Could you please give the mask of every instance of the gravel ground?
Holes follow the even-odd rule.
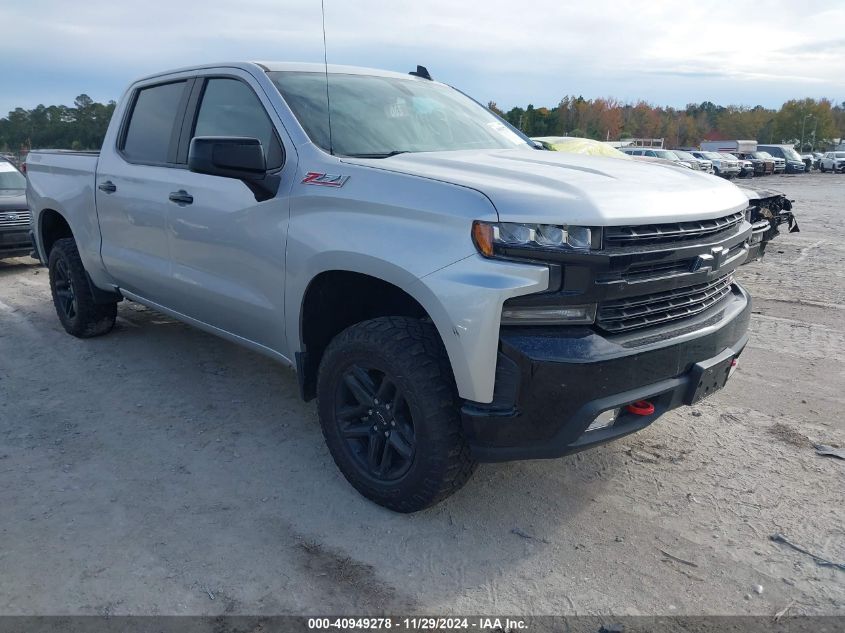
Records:
[[[767,178],[760,183],[793,196],[802,232],[778,237],[764,261],[744,267],[740,277],[755,299],[751,341],[729,386],[699,406],[672,412],[641,433],[588,452],[558,460],[482,466],[465,489],[433,509],[410,516],[392,514],[359,497],[338,473],[323,443],[313,405],[299,401],[294,373],[268,360],[128,302],[121,303],[117,330],[109,336],[82,342],[63,333],[50,302],[46,271],[25,257],[0,264],[0,614],[303,614],[388,612],[559,614],[773,614],[791,604],[790,614],[845,614],[845,573],[769,539],[775,532],[827,559],[845,562],[845,461],[817,455],[813,443],[845,445],[845,241],[845,176],[813,174]]]

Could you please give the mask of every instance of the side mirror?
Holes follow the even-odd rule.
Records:
[[[274,197],[278,190],[280,179],[277,174],[268,174],[262,144],[258,139],[246,137],[194,137],[191,141],[188,154],[188,167],[190,171],[198,173],[241,180],[255,195],[257,201],[262,201]]]

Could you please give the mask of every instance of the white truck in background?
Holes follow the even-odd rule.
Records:
[[[721,140],[717,141],[703,141],[700,145],[701,151],[708,151],[735,154],[746,154],[756,152],[758,144],[756,140]]]

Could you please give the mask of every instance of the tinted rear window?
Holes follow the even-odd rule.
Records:
[[[180,104],[185,88],[186,82],[176,82],[145,88],[138,93],[128,126],[122,149],[126,157],[133,161],[155,163],[165,163],[168,159],[168,153],[175,121],[180,112]]]

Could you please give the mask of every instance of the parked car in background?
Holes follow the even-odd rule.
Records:
[[[545,137],[532,137],[531,141],[538,145],[543,149],[561,152],[622,159],[681,168],[689,168],[689,166],[678,162],[677,158],[673,159],[662,158],[637,152],[624,152],[604,142],[581,137],[567,137],[547,136]],[[693,171],[699,171],[695,166],[697,158],[690,161]],[[658,147],[657,151],[662,151]]]
[[[740,169],[738,160],[733,156],[729,159],[717,152],[711,151],[701,151],[691,151],[694,157],[710,160],[713,166],[714,174],[729,179],[739,175]]]
[[[698,166],[699,170],[709,173],[713,173],[713,165],[711,160],[695,157],[692,153],[684,150],[672,149],[674,150],[670,150],[682,160],[687,161]]]
[[[740,158],[728,153],[721,153],[727,159],[736,159],[738,162],[740,170],[739,177],[743,178],[752,177],[755,175],[755,168],[753,162],[747,159]]]
[[[773,173],[775,174],[784,173],[786,169],[786,162],[784,158],[778,156],[774,156],[766,151],[759,150],[755,154],[764,158],[765,159],[770,159],[773,163]]]
[[[788,144],[764,145],[758,145],[758,150],[767,152],[774,157],[783,159],[785,164],[785,173],[805,173],[805,164],[800,155],[795,150],[793,146]]]
[[[557,136],[547,136],[543,137],[532,137],[531,140],[535,143],[539,143],[544,149],[569,153],[616,158],[630,159],[631,157],[612,146],[603,142],[581,137]]]
[[[820,167],[820,162],[824,155],[824,153],[822,152],[813,152],[812,154],[814,159],[813,162],[813,169],[818,170]]]
[[[828,152],[820,159],[819,168],[821,172],[825,172],[830,171],[834,172],[839,171],[845,173],[845,151],[831,151],[833,152]]]
[[[814,157],[811,153],[804,153],[799,155],[800,156],[805,165],[805,172],[809,172],[813,169]]]
[[[774,173],[774,159],[764,152],[754,151],[756,152],[742,153],[735,154],[738,158],[751,161],[754,166],[754,174],[760,176],[769,175]]]
[[[692,161],[684,160],[670,150],[655,148],[641,148],[634,147],[630,148],[621,148],[623,153],[633,156],[640,156],[652,158],[657,158],[670,161],[691,169],[699,170],[699,166]]]
[[[0,158],[0,258],[16,257],[30,254],[33,250],[30,232],[31,228],[30,215],[26,201],[26,179],[11,162],[4,158]]]
[[[727,153],[731,154],[738,153],[749,153],[757,150],[757,140],[728,140],[710,141],[706,140],[701,142],[699,149],[703,151],[711,151],[721,153]]]

